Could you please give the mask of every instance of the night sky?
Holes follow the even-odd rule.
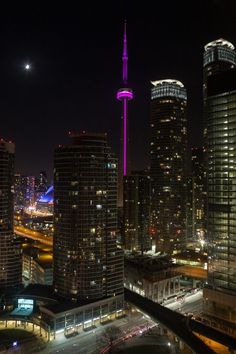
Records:
[[[129,58],[129,86],[133,88],[135,97],[130,106],[129,114],[133,169],[146,168],[149,162],[150,80],[169,78],[177,79],[183,82],[188,91],[188,109],[189,147],[201,145],[202,121],[202,57],[204,45],[208,42],[222,37],[236,44],[236,0],[200,1],[158,1],[136,1],[106,2],[88,2],[81,7],[79,1],[76,7],[63,2],[63,6],[35,5],[30,9],[21,2],[21,8],[7,9],[0,13],[0,41],[1,45],[0,66],[0,136],[16,143],[16,172],[34,175],[45,169],[52,177],[53,159],[53,150],[59,144],[67,143],[69,130],[86,130],[92,132],[108,132],[109,142],[115,152],[119,150],[120,119],[121,107],[115,98],[117,89],[121,86],[122,64],[121,60],[122,52],[123,22],[127,19],[128,50]],[[33,67],[29,73],[24,70],[25,63],[30,63]]]

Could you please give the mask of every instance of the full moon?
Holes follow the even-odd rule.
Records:
[[[25,67],[26,70],[30,70],[31,67],[30,64],[26,64]]]

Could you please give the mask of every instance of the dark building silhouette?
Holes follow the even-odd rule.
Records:
[[[149,231],[150,207],[150,177],[147,173],[147,171],[133,171],[130,175],[124,177],[124,244],[124,249],[132,252],[145,251],[151,249],[151,241]]]
[[[20,249],[14,238],[13,223],[14,195],[14,152],[15,148],[14,144],[5,141],[1,139],[0,144],[0,291],[7,292],[19,287],[21,283],[21,273],[22,271]]]
[[[107,134],[92,134],[82,133],[80,134],[70,134],[71,144],[67,146],[60,146],[55,150],[54,165],[54,249],[53,253],[54,261],[54,291],[61,296],[73,300],[86,300],[90,301],[123,294],[123,251],[117,248],[116,240],[117,236],[117,161],[107,143]]]
[[[160,80],[152,82],[153,86],[151,90],[151,145],[150,149],[151,157],[150,173],[152,189],[151,194],[152,199],[151,204],[151,230],[156,243],[156,250],[171,253],[178,251],[185,247],[186,243],[186,182],[187,138],[187,124],[186,117],[187,95],[183,84],[176,80]]]

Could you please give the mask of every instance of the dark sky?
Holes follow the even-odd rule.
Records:
[[[134,89],[135,99],[130,105],[130,122],[133,168],[145,168],[149,162],[148,148],[149,140],[150,100],[150,80],[157,80],[163,78],[173,78],[182,81],[187,88],[188,100],[189,146],[201,145],[202,109],[202,60],[203,46],[208,42],[222,37],[236,44],[236,0],[160,1],[122,1],[118,3],[111,1],[87,2],[81,7],[82,2],[77,2],[77,6],[63,2],[63,6],[35,5],[30,8],[21,2],[21,8],[1,9],[0,20],[0,123],[0,136],[14,141],[16,145],[16,171],[27,174],[38,174],[40,170],[46,170],[52,177],[53,151],[55,146],[68,141],[68,130],[83,130],[99,132],[108,131],[110,145],[118,153],[121,104],[115,100],[116,91],[121,85],[121,66],[123,22],[127,18],[129,65],[129,85]],[[32,63],[32,72],[26,72],[23,67],[26,62]]]

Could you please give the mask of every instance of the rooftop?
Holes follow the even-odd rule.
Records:
[[[138,267],[143,270],[158,271],[166,269],[170,267],[175,267],[170,257],[166,255],[160,255],[156,256],[150,255],[127,255],[129,256],[125,256],[125,262],[130,264],[131,265]]]
[[[155,86],[161,85],[165,85],[169,84],[178,86],[183,88],[184,87],[183,83],[177,80],[171,79],[162,79],[164,80],[151,81],[151,83]]]
[[[202,253],[197,252],[193,250],[187,250],[182,252],[178,254],[176,254],[172,257],[178,259],[183,259],[191,261],[206,262],[207,262],[207,255]]]
[[[236,49],[235,48],[234,45],[230,42],[222,38],[215,40],[211,42],[210,42],[204,46],[205,51],[211,50],[212,48],[222,46],[227,47],[232,50]]]
[[[29,284],[26,288],[21,291],[20,296],[21,297],[26,297],[27,295],[27,298],[36,297],[41,298],[48,299],[46,306],[45,304],[44,306],[49,310],[55,314],[74,309],[75,308],[88,304],[95,301],[83,301],[73,302],[58,296],[54,293],[53,286],[48,285],[34,284]],[[103,300],[102,298],[98,301]]]

